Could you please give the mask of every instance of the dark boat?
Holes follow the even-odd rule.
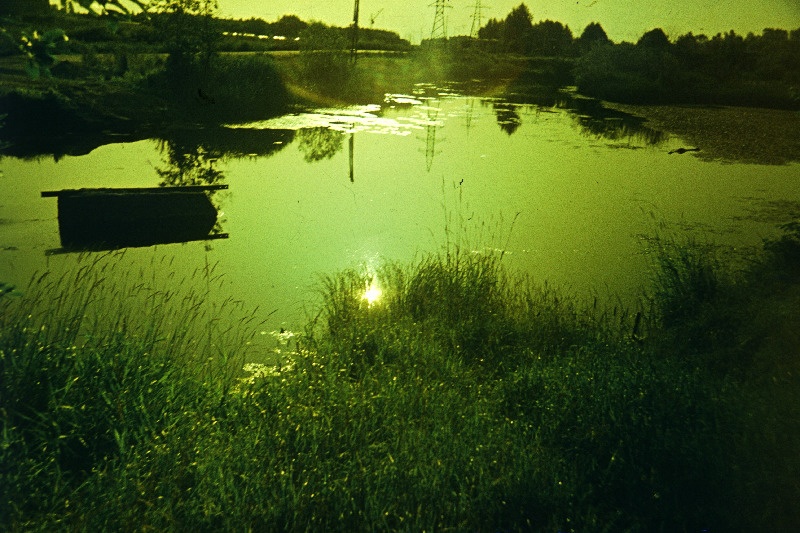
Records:
[[[213,232],[217,221],[217,210],[210,200],[207,191],[227,189],[227,185],[141,188],[114,188],[80,189],[41,192],[42,197],[57,197],[60,240],[64,251],[89,250],[104,250],[211,239],[226,238],[227,234]]]

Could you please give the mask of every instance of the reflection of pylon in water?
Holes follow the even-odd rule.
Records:
[[[437,101],[437,107],[429,107],[427,112],[428,118],[428,124],[426,128],[426,166],[429,173],[431,169],[436,152],[436,134],[438,127],[437,121],[439,110]]]
[[[468,134],[470,129],[471,129],[473,116],[474,114],[475,98],[470,98],[467,103],[465,107],[465,123]]]
[[[431,35],[431,40],[442,39],[446,40],[447,36],[445,16],[445,8],[452,7],[448,5],[450,0],[435,0],[435,3],[430,5],[435,7],[435,15]]]

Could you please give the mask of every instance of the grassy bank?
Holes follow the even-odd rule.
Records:
[[[38,279],[24,295],[0,295],[0,411],[3,427],[0,449],[0,528],[7,530],[83,530],[434,531],[787,531],[798,527],[800,417],[798,391],[800,271],[800,233],[796,224],[744,271],[730,269],[711,248],[660,240],[649,303],[641,313],[581,307],[556,291],[507,273],[499,255],[475,254],[456,245],[410,265],[387,264],[372,276],[355,269],[325,278],[321,312],[296,344],[292,362],[276,375],[243,381],[233,374],[241,353],[228,348],[247,342],[247,314],[237,330],[219,331],[219,311],[200,296],[108,279],[101,263],[88,264],[62,280]],[[381,297],[371,302],[363,297],[368,286],[380,286]]]

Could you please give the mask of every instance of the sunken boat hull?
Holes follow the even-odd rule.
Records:
[[[85,189],[43,192],[41,196],[56,196],[58,200],[58,216],[61,245],[64,250],[100,250],[184,242],[223,237],[227,235],[213,233],[217,220],[217,211],[206,193],[210,189],[226,188],[226,186],[129,189]]]

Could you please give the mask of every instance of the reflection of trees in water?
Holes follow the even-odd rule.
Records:
[[[518,129],[521,124],[520,116],[516,110],[514,104],[506,103],[495,103],[493,106],[493,110],[497,118],[497,122],[501,129],[510,136]]]
[[[212,152],[227,159],[258,156],[263,157],[269,157],[283,149],[294,140],[295,132],[291,129],[266,129],[235,127],[217,127],[213,128],[198,128],[170,131],[168,142],[184,146],[198,146],[208,153]]]
[[[509,135],[515,134],[521,124],[521,120],[519,110],[520,106],[529,106],[537,112],[554,108],[568,110],[573,118],[575,125],[585,134],[602,137],[609,140],[616,141],[623,139],[636,139],[648,145],[659,145],[669,138],[667,133],[645,126],[643,119],[618,111],[604,107],[601,101],[576,95],[567,91],[529,88],[526,92],[516,94],[503,101],[493,101],[491,105],[501,129]]]
[[[575,123],[583,133],[604,138],[609,140],[616,141],[623,139],[637,139],[648,145],[658,145],[667,140],[669,136],[665,132],[653,129],[644,125],[644,119],[625,113],[604,107],[602,103],[596,99],[575,97],[570,103],[569,108],[573,115]]]
[[[159,148],[165,157],[166,167],[155,169],[161,180],[159,186],[169,187],[176,186],[201,185],[210,185],[221,184],[225,177],[222,171],[213,166],[219,157],[216,152],[212,152],[199,145],[186,145],[171,141],[160,141]]]
[[[308,162],[313,162],[320,161],[327,158],[331,158],[344,147],[344,135],[340,132],[323,127],[301,129],[296,133],[299,140],[299,149],[305,154],[304,159]]]
[[[644,126],[642,122],[631,117],[627,119],[622,117],[608,117],[602,118],[587,116],[574,116],[583,133],[601,137],[612,141],[636,139],[641,140],[644,144],[654,146],[662,143],[670,137],[664,132]]]
[[[158,186],[167,187],[211,185],[221,185],[225,179],[224,172],[214,167],[215,162],[219,159],[219,154],[196,144],[184,144],[174,141],[167,141],[161,140],[159,144],[159,149],[164,157],[167,167],[156,168],[157,173],[161,179]],[[210,235],[219,235],[223,233],[220,221],[218,219],[210,233]],[[219,204],[214,198],[216,191],[207,191],[206,193],[217,211],[219,211]]]

